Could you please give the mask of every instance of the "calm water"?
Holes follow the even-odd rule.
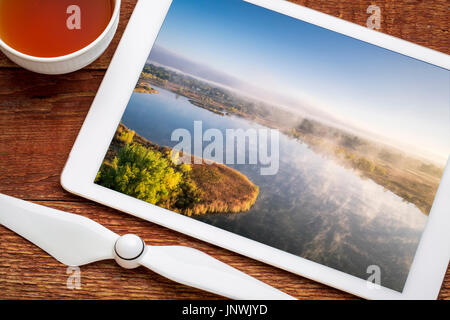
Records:
[[[342,167],[309,149],[307,145],[284,135],[280,135],[280,169],[275,176],[261,176],[259,165],[234,165],[230,166],[248,176],[250,180],[260,187],[259,197],[250,211],[236,214],[219,214],[200,216],[194,218],[308,259],[365,279],[369,276],[366,272],[369,265],[378,265],[381,269],[381,285],[402,291],[419,240],[427,218],[415,207],[370,180],[361,178],[351,170]],[[233,128],[264,128],[259,125],[234,116],[220,116],[193,105],[185,98],[159,88],[160,94],[140,94],[134,93],[123,117],[123,124],[155,143],[172,147],[178,143],[170,141],[172,131],[178,128],[185,128],[193,132],[193,121],[203,120],[203,129],[216,128],[222,131]]]

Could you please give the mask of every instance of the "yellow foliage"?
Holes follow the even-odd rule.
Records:
[[[118,139],[128,145],[131,144],[135,135],[135,131],[129,130],[127,131],[122,131],[119,135]]]

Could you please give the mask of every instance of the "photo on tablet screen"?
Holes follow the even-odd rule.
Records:
[[[242,1],[199,0],[195,1],[174,0],[171,6],[96,178],[95,182],[103,186],[363,279],[368,279],[375,269],[379,271],[379,285],[402,292],[449,155],[450,78],[447,70]]]

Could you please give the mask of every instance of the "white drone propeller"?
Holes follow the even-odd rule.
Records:
[[[94,221],[79,215],[72,214],[38,205],[0,194],[0,224],[15,232],[39,247],[60,262],[70,266],[79,266],[106,259],[115,259],[120,266],[129,269],[136,268],[141,265],[167,278],[179,283],[234,299],[295,299],[276,289],[225,264],[198,250],[182,246],[153,246],[145,245],[144,241],[136,235],[130,234],[120,236]]]

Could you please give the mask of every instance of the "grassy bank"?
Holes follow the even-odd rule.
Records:
[[[172,161],[172,149],[159,146],[144,138],[120,124],[118,128],[96,179],[96,183],[106,187],[129,195],[139,199],[185,215],[212,213],[235,213],[249,210],[255,202],[259,192],[259,188],[251,182],[248,178],[237,171],[224,165],[216,163],[186,164],[177,164]]]

